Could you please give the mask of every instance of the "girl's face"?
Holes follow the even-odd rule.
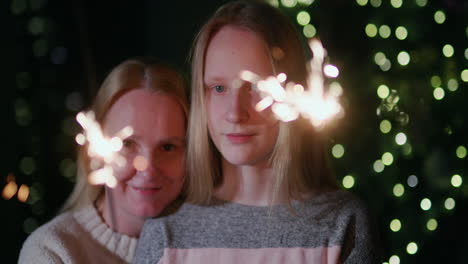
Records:
[[[266,43],[254,33],[242,28],[228,25],[220,29],[212,38],[207,48],[204,69],[204,77],[206,108],[208,119],[208,127],[211,138],[224,159],[234,165],[267,165],[277,139],[279,128],[279,124],[269,109],[258,113],[254,108],[261,98],[248,82],[242,82],[239,77],[242,70],[248,70],[262,77],[273,75],[273,68],[268,55]]]
[[[142,89],[135,89],[124,94],[115,102],[109,110],[104,121],[104,133],[110,137],[115,135],[126,126],[132,126],[133,134],[124,140],[122,149],[120,153],[126,160],[125,167],[114,166],[114,174],[118,181],[118,185],[114,188],[105,189],[111,194],[114,203],[117,216],[123,215],[141,217],[152,217],[157,215],[172,201],[177,197],[181,190],[184,173],[185,136],[186,126],[184,112],[176,100],[169,96],[156,93]]]

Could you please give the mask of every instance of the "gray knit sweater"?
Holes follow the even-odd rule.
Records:
[[[217,201],[209,206],[201,206],[185,203],[176,214],[146,221],[137,248],[134,263],[273,263],[378,263],[378,253],[374,232],[366,209],[362,202],[348,192],[341,190],[320,195],[301,202],[292,202],[293,211],[285,206],[264,207]]]

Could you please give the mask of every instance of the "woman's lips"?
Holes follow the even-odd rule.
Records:
[[[161,188],[159,187],[136,187],[132,186],[133,189],[138,193],[142,195],[152,195],[158,192]]]
[[[240,144],[245,143],[251,140],[254,136],[254,134],[233,133],[232,133],[230,134],[226,134],[226,136],[231,143],[236,144]]]

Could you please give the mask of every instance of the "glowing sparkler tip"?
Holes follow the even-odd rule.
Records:
[[[332,65],[329,64],[324,67],[324,74],[329,77],[334,78],[338,77],[339,73],[339,69],[336,66]]]
[[[287,78],[287,75],[285,73],[281,73],[277,75],[277,80],[281,83],[285,82]]]
[[[82,134],[80,133],[76,135],[75,140],[79,145],[84,145],[86,142],[86,137]]]

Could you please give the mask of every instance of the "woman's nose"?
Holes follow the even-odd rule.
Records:
[[[136,170],[138,170],[140,175],[147,177],[154,177],[157,171],[157,164],[156,158],[152,155],[140,155],[135,157],[133,164]]]

